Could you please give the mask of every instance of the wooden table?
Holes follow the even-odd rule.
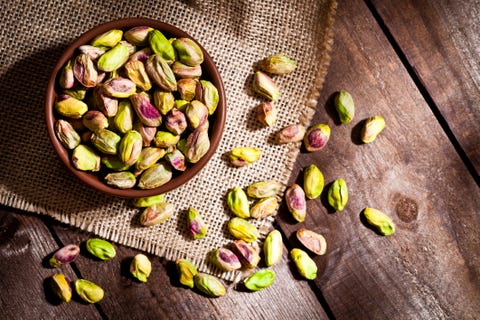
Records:
[[[179,285],[172,262],[152,257],[154,271],[147,284],[136,283],[128,275],[128,262],[138,251],[120,245],[115,260],[103,263],[84,258],[62,269],[71,279],[88,278],[102,285],[107,293],[103,301],[93,306],[74,301],[57,305],[45,292],[46,280],[54,271],[47,267],[46,257],[62,245],[83,242],[92,235],[59,224],[50,219],[4,207],[0,209],[0,282],[1,286],[0,319],[157,319],[161,318],[184,319],[469,319],[480,318],[480,194],[479,187],[480,153],[480,4],[478,0],[455,1],[411,0],[339,1],[331,63],[314,122],[328,122],[332,127],[332,139],[323,151],[311,154],[302,152],[296,163],[290,183],[300,179],[302,168],[314,162],[323,170],[327,185],[341,176],[347,181],[351,198],[345,211],[332,213],[324,198],[308,202],[309,216],[304,224],[295,224],[283,204],[275,225],[284,233],[286,250],[298,246],[293,235],[300,225],[324,234],[328,243],[328,254],[314,258],[319,268],[317,280],[309,282],[300,279],[286,253],[282,262],[274,267],[278,277],[274,285],[260,292],[250,293],[230,287],[226,297],[210,299]],[[360,214],[364,207],[375,207],[389,214],[396,223],[397,231],[392,237],[382,237],[366,226]],[[358,114],[350,125],[341,125],[332,106],[332,95],[342,87],[353,94]],[[372,144],[360,144],[358,137],[361,120],[376,114],[384,115],[388,127]]]

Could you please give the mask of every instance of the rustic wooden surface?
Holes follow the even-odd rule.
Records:
[[[285,253],[282,262],[276,266],[277,280],[272,287],[254,294],[231,286],[226,297],[211,299],[178,285],[174,264],[152,256],[154,272],[146,285],[136,282],[127,273],[129,261],[139,251],[121,246],[117,246],[117,258],[102,263],[83,255],[74,263],[61,269],[70,279],[89,278],[106,289],[105,299],[95,305],[88,305],[76,300],[68,304],[56,302],[45,289],[47,278],[56,271],[46,265],[47,257],[63,244],[84,242],[90,235],[59,224],[50,219],[4,207],[0,208],[0,319],[7,319],[166,319],[449,319],[480,319],[480,215],[480,197],[478,173],[480,166],[479,100],[480,96],[479,45],[479,1],[369,1],[354,0],[339,3],[331,65],[313,122],[328,123],[332,129],[331,139],[324,150],[310,154],[302,152],[297,161],[291,180],[301,183],[302,169],[311,163],[317,164],[324,173],[326,185],[339,178],[346,179],[350,197],[344,212],[333,212],[324,198],[308,201],[308,217],[303,224],[294,223],[283,204],[276,225],[285,235]],[[298,245],[293,234],[300,226],[324,233],[328,243],[327,255],[315,257],[319,270],[317,280],[309,282],[299,279],[286,251]],[[367,226],[360,215],[364,207],[375,207],[390,215],[398,228],[394,236],[382,237]],[[357,111],[354,121],[347,125],[340,124],[332,105],[332,95],[342,87],[353,94]],[[359,143],[358,135],[362,120],[377,113],[386,119],[387,127],[373,143],[366,145]]]

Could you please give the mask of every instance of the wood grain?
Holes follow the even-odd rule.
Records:
[[[327,186],[336,179],[345,178],[349,189],[349,203],[343,212],[333,212],[326,202],[326,191],[319,200],[308,201],[309,216],[303,224],[295,224],[284,207],[280,215],[282,228],[295,246],[293,233],[302,226],[324,234],[328,243],[328,254],[315,258],[322,271],[316,282],[337,319],[384,319],[389,318],[412,319],[472,319],[480,315],[480,259],[478,248],[480,242],[478,209],[480,205],[479,189],[441,127],[365,4],[358,0],[339,5],[335,31],[335,42],[331,65],[321,97],[320,108],[313,121],[327,123],[332,127],[331,138],[324,150],[310,154],[303,153],[299,158],[290,183],[301,182],[301,169],[313,162],[323,170]],[[397,227],[396,233],[389,237],[381,237],[368,227],[360,217],[364,207],[373,207],[383,211],[392,217]],[[353,95],[356,105],[356,116],[350,125],[341,125],[332,105],[332,95],[342,87]],[[359,133],[363,119],[377,114],[385,117],[388,126],[372,144],[359,144]]]
[[[416,73],[432,98],[453,133],[475,168],[478,177],[480,170],[480,103],[480,64],[480,1],[476,0],[449,1],[443,0],[433,2],[428,0],[386,1],[373,0],[372,2]]]

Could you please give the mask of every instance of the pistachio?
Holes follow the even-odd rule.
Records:
[[[127,75],[130,80],[138,87],[143,91],[147,91],[151,89],[152,85],[147,73],[143,62],[138,60],[131,60],[126,63],[124,67]]]
[[[177,90],[177,82],[174,74],[172,70],[165,59],[157,55],[152,55],[146,62],[146,69],[147,73],[152,81],[156,84],[162,89],[166,91],[173,91]]]
[[[247,242],[251,242],[256,241],[258,236],[258,232],[257,228],[246,220],[238,217],[233,217],[228,223],[228,229],[231,235],[235,238]]]
[[[74,283],[75,290],[79,297],[86,302],[91,303],[96,303],[102,300],[104,296],[104,291],[101,287],[94,283],[90,281],[83,279],[77,279]]]
[[[207,119],[208,117],[208,110],[206,106],[204,104],[197,100],[192,100],[187,106],[185,111],[185,115],[189,124],[190,128],[195,129],[202,125]]]
[[[323,190],[324,186],[324,177],[320,169],[314,164],[310,164],[304,171],[304,176],[303,187],[306,197],[310,199],[314,199],[318,198]]]
[[[118,100],[110,97],[105,94],[105,89],[104,91],[103,85],[98,85],[93,91],[93,96],[94,102],[98,109],[104,113],[107,117],[114,117],[118,111]]]
[[[305,135],[306,131],[305,127],[301,125],[297,124],[293,125],[291,125],[284,128],[280,131],[279,132],[277,136],[277,141],[279,144],[283,144],[293,142],[297,142],[302,141]]]
[[[172,44],[178,55],[178,60],[183,63],[189,66],[195,66],[200,65],[203,61],[204,57],[203,56],[203,52],[199,45],[190,38],[179,38],[174,40]]]
[[[198,273],[197,268],[189,261],[185,259],[177,259],[176,264],[177,270],[179,274],[179,282],[184,285],[188,287],[193,288],[194,286],[194,278]]]
[[[207,227],[198,211],[194,208],[193,207],[189,207],[188,212],[187,227],[190,233],[194,239],[200,239],[205,237],[207,233]]]
[[[55,252],[55,254],[49,259],[49,263],[51,267],[56,268],[68,264],[72,262],[79,256],[80,250],[79,246],[72,244],[71,244],[62,248]]]
[[[168,39],[163,35],[163,33],[158,30],[151,30],[148,35],[148,40],[151,48],[155,54],[163,59],[167,62],[171,62],[175,61],[175,51],[172,45]]]
[[[306,204],[305,193],[301,187],[297,184],[293,184],[286,190],[285,194],[285,198],[287,206],[289,211],[292,215],[295,220],[299,222],[304,222],[306,215]]]
[[[61,94],[57,96],[55,104],[55,110],[61,115],[70,118],[74,119],[78,119],[82,117],[88,110],[88,106],[84,102],[74,98],[66,94]]]
[[[203,273],[197,273],[194,277],[194,283],[196,288],[205,294],[210,297],[218,297],[226,295],[226,290],[224,286],[221,281],[217,278],[211,275]]]
[[[146,147],[141,150],[140,156],[135,164],[135,168],[137,172],[141,172],[147,169],[152,166],[165,156],[166,152],[165,150],[160,148],[154,147]]]
[[[152,266],[150,261],[146,255],[142,254],[136,254],[130,264],[130,271],[131,275],[140,281],[145,283],[148,279],[152,270]]]
[[[121,172],[112,172],[106,175],[104,179],[107,185],[109,185],[119,189],[129,189],[134,187],[136,183],[136,179],[133,173],[127,171],[123,171]]]
[[[365,143],[369,143],[374,141],[379,133],[385,128],[385,121],[383,117],[381,116],[374,116],[369,118],[368,118],[365,123],[361,133],[361,140]]]
[[[191,163],[197,163],[208,151],[210,147],[210,142],[208,132],[200,127],[188,135],[185,145],[185,150],[184,154],[187,160]]]
[[[109,242],[105,240],[98,238],[91,238],[86,241],[86,248],[89,253],[98,258],[105,261],[113,259],[116,255],[116,251],[113,245]]]
[[[280,96],[280,92],[278,87],[275,83],[272,78],[271,78],[266,74],[258,70],[254,75],[253,82],[252,86],[254,91],[259,95],[271,101],[278,99]]]
[[[123,35],[123,30],[113,29],[101,34],[97,36],[92,40],[91,45],[97,47],[114,47],[121,40]]]
[[[92,61],[97,60],[100,56],[104,54],[108,48],[104,47],[97,47],[90,45],[83,45],[79,47],[79,51],[82,53],[87,55]]]
[[[73,67],[73,73],[75,77],[83,86],[88,88],[96,86],[97,82],[98,74],[93,62],[88,55],[84,54],[79,54],[75,59]]]
[[[173,109],[175,104],[175,99],[172,93],[173,92],[159,90],[155,90],[153,95],[154,101],[154,103],[156,107],[161,113],[161,114],[166,115],[169,111]]]
[[[322,255],[325,254],[327,248],[327,244],[325,239],[322,235],[312,231],[304,228],[297,229],[296,235],[297,239],[310,251],[318,255]]]
[[[137,46],[144,46],[148,44],[148,38],[149,32],[153,30],[151,27],[145,26],[138,26],[130,29],[124,33],[124,36],[126,40],[133,44]]]
[[[354,116],[355,112],[354,102],[351,94],[344,90],[340,90],[336,95],[334,101],[334,105],[337,112],[342,123],[346,124],[350,123]]]
[[[173,133],[177,135],[181,135],[186,129],[187,127],[187,121],[186,117],[184,113],[174,108],[166,115],[165,121],[165,125],[168,130]]]
[[[135,53],[136,51],[136,46],[133,44],[125,40],[123,40],[119,42],[120,44],[124,45],[127,49],[129,53],[129,56]],[[115,71],[117,71],[116,69]]]
[[[342,211],[347,203],[348,199],[348,191],[346,183],[344,179],[339,179],[334,181],[330,187],[328,191],[328,202],[332,207],[338,211]]]
[[[78,133],[74,129],[72,125],[68,122],[62,119],[60,119],[55,122],[55,132],[57,137],[63,146],[68,149],[73,149],[80,144],[80,137]]]
[[[107,72],[111,72],[116,70],[123,66],[127,61],[130,55],[127,47],[121,43],[119,43],[103,54],[98,60],[97,65],[98,69]]]
[[[135,207],[141,208],[144,207],[148,207],[165,201],[163,200],[165,199],[164,194],[160,194],[158,195],[150,196],[132,199],[134,200],[132,202]]]
[[[107,167],[107,168],[117,172],[121,171],[125,171],[129,169],[131,167],[127,165],[126,165],[116,156],[109,155],[107,156],[103,156],[101,159],[101,163]]]
[[[147,47],[140,50],[139,50],[130,56],[129,60],[132,61],[140,61],[144,63],[146,62],[153,53],[153,51],[149,48],[151,47]]]
[[[60,86],[64,89],[72,89],[75,83],[75,79],[72,64],[72,60],[68,60],[67,64],[62,68],[60,73],[59,82]]]
[[[378,232],[385,236],[392,235],[395,231],[395,226],[392,219],[384,213],[377,209],[371,208],[365,208],[363,212],[367,222],[378,230]]]
[[[210,81],[206,80],[201,80],[197,82],[195,93],[195,99],[200,101],[206,106],[208,110],[208,114],[210,115],[214,113],[218,105],[219,101],[219,96],[218,89]]]
[[[178,61],[177,61],[173,63],[172,68],[173,73],[179,78],[183,79],[186,78],[199,78],[202,74],[202,70],[200,65],[194,66],[189,66],[182,63]]]
[[[72,289],[67,279],[64,274],[60,273],[58,273],[51,276],[49,284],[50,284],[50,288],[53,293],[56,297],[62,301],[67,303],[71,300],[72,294]]]
[[[264,198],[276,196],[279,192],[282,187],[282,184],[276,181],[272,180],[267,180],[269,181],[260,181],[253,183],[247,187],[247,193],[249,197],[256,198]]]
[[[248,199],[246,194],[243,189],[236,187],[228,192],[227,199],[227,203],[231,211],[237,216],[241,218],[250,218],[250,211]]]
[[[154,143],[157,147],[166,148],[171,146],[175,146],[178,142],[180,138],[180,136],[167,131],[157,131],[154,138]]]
[[[86,171],[91,171],[95,172],[100,170],[100,157],[89,147],[80,143],[72,152],[72,163],[75,168],[79,170]]]
[[[287,74],[293,72],[296,68],[296,63],[285,55],[280,53],[270,56],[263,60],[259,63],[259,67],[263,70],[269,73],[274,74]]]
[[[64,93],[78,100],[84,100],[86,96],[86,92],[87,92],[86,88],[80,87],[82,88],[66,89],[65,88]]]
[[[119,98],[127,98],[136,92],[136,86],[134,82],[129,79],[120,77],[111,78],[104,82],[104,90],[106,94],[112,97]]]
[[[138,182],[138,187],[141,189],[153,189],[161,186],[171,180],[172,176],[172,171],[170,166],[165,163],[161,162],[153,165],[144,171],[141,175]]]
[[[317,124],[317,125],[310,127],[307,131],[304,138],[304,144],[307,151],[312,152],[318,151],[325,147],[330,137],[330,127],[325,124]]]
[[[165,155],[165,158],[172,167],[176,170],[181,171],[185,171],[186,169],[185,157],[181,152],[180,150],[176,149],[171,152]]]
[[[256,161],[260,158],[262,152],[259,149],[251,147],[238,147],[233,149],[232,149],[229,154],[229,159],[231,164],[238,167],[245,166],[251,164]]]
[[[275,273],[273,270],[267,269],[262,269],[252,274],[244,280],[244,284],[246,288],[252,291],[259,291],[268,287],[272,285],[275,279]]]
[[[283,242],[281,233],[277,230],[272,230],[267,236],[264,242],[263,250],[264,252],[265,264],[268,266],[272,266],[278,263],[282,259],[283,251]]]
[[[275,197],[267,197],[262,199],[261,199],[254,204],[253,205],[250,210],[250,215],[252,218],[261,219],[275,215],[277,213],[278,203],[278,199]]]
[[[130,96],[130,100],[135,111],[137,115],[141,122],[147,126],[157,127],[161,124],[162,120],[161,114],[155,106],[151,104],[150,100],[150,96],[145,92],[141,92],[139,93],[135,93]]]
[[[138,121],[135,121],[133,126],[133,130],[139,132],[142,137],[142,142],[143,146],[150,146],[150,145],[154,138],[157,131],[157,127],[153,127],[144,125],[140,120],[136,120]]]
[[[146,227],[154,226],[163,222],[167,220],[174,213],[175,207],[170,203],[164,201],[145,208],[140,216],[140,224]]]
[[[126,100],[121,100],[118,106],[118,110],[116,114],[113,119],[114,126],[119,133],[124,134],[129,131],[133,129],[133,114],[134,112],[130,101]]]
[[[180,97],[180,99],[190,101],[195,97],[196,89],[198,80],[186,78],[178,80],[177,85],[178,92]]]
[[[131,130],[126,133],[122,138],[119,144],[118,149],[118,155],[121,161],[126,165],[130,166],[136,163],[140,155],[142,148],[142,139],[141,135],[137,131]]]
[[[257,117],[258,119],[263,125],[273,127],[276,121],[278,112],[276,107],[274,106],[272,102],[264,102],[257,106]]]
[[[96,110],[89,110],[83,115],[82,120],[83,125],[90,130],[94,132],[98,130],[107,128],[109,124],[107,117],[101,112]]]
[[[210,254],[210,262],[218,268],[223,271],[232,271],[241,268],[241,264],[237,256],[233,252],[228,249],[224,248],[214,249]]]
[[[255,268],[258,264],[260,260],[259,249],[257,242],[249,243],[242,240],[236,240],[232,243],[231,248],[232,250],[238,258],[241,264],[246,268],[250,269]]]
[[[291,250],[290,254],[295,264],[300,275],[309,280],[313,280],[316,278],[318,269],[314,260],[310,258],[308,254],[304,251],[297,248]]]
[[[186,108],[188,107],[189,103],[188,101],[184,100],[183,100],[178,99],[174,101],[174,107],[179,110],[183,112],[185,112]]]

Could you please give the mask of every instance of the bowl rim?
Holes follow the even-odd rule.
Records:
[[[124,18],[102,23],[83,33],[68,46],[57,61],[51,73],[47,87],[45,101],[45,116],[49,138],[57,154],[69,170],[82,181],[95,189],[104,193],[125,198],[136,198],[157,195],[176,189],[190,180],[202,170],[215,153],[222,138],[226,119],[226,96],[222,79],[218,70],[213,60],[209,54],[197,40],[184,31],[170,24],[157,20],[146,18]],[[103,182],[99,176],[94,173],[78,170],[72,166],[69,151],[60,142],[55,133],[54,126],[56,119],[54,112],[54,104],[56,95],[55,88],[57,76],[63,66],[74,54],[77,48],[88,43],[96,36],[112,29],[120,29],[124,30],[137,26],[149,26],[171,36],[189,38],[196,42],[203,51],[204,57],[202,68],[210,81],[217,87],[219,95],[219,102],[214,115],[214,120],[210,130],[210,147],[206,154],[197,162],[188,167],[185,171],[181,173],[162,186],[152,189],[120,189],[112,187]]]

